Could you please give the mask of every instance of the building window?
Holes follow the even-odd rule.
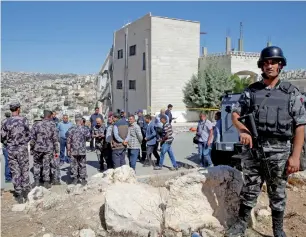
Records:
[[[143,56],[143,63],[142,66],[143,64],[142,70],[146,70],[146,56],[144,51]]]
[[[133,56],[136,55],[136,45],[132,45],[134,46],[130,46],[129,51],[129,56]]]
[[[119,50],[118,51],[118,59],[124,58],[123,57],[123,49]]]
[[[122,80],[117,80],[117,83],[116,88],[118,89],[122,89]]]
[[[129,80],[129,89],[134,90],[136,90],[136,80]]]

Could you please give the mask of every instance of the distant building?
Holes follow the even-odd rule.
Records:
[[[170,103],[174,105],[175,110],[185,111],[185,106],[182,99],[183,95],[182,89],[192,76],[198,69],[198,63],[200,43],[200,23],[189,21],[156,16],[148,14],[143,17],[133,22],[126,25],[114,33],[114,42],[111,54],[107,56],[108,63],[108,68],[104,67],[100,72],[102,76],[107,73],[112,78],[111,85],[108,85],[110,94],[105,92],[105,97],[111,97],[111,105],[113,111],[124,109],[125,111],[132,112],[142,109],[155,113],[166,107]],[[105,101],[105,98],[100,98],[100,101]]]
[[[253,81],[258,80],[262,70],[257,67],[257,62],[259,58],[260,53],[253,52],[233,51],[223,53],[211,54],[205,55],[204,53],[199,59],[199,69],[204,70],[209,64],[213,64],[218,66],[219,68],[223,69],[230,74],[233,74],[244,77],[251,77]]]
[[[126,24],[120,29],[114,32],[113,39],[113,44],[96,78],[96,97],[102,113],[106,114],[110,111],[124,110],[133,113],[139,109],[155,114],[170,103],[174,105],[173,114],[177,122],[188,121],[194,121],[199,118],[197,112],[188,111],[183,101],[183,89],[185,85],[198,70],[204,70],[209,64],[213,64],[231,74],[237,75],[241,77],[249,77],[254,81],[261,79],[261,70],[257,66],[260,52],[244,52],[243,45],[242,22],[240,26],[240,36],[237,49],[233,49],[229,35],[225,40],[225,52],[209,54],[204,46],[200,56],[200,23],[186,20],[174,19],[147,14],[143,17],[131,23]],[[296,81],[300,88],[305,88],[305,82]],[[302,70],[298,75],[304,75]],[[269,41],[267,46],[272,45]]]

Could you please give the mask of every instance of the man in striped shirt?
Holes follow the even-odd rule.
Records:
[[[159,166],[157,166],[153,169],[157,170],[161,170],[163,166],[164,158],[166,153],[168,153],[169,156],[173,166],[170,170],[177,170],[178,168],[171,146],[174,139],[173,136],[173,132],[171,124],[170,124],[166,121],[168,120],[166,115],[161,115],[160,118],[160,120],[163,125],[163,131],[161,139],[161,149]]]

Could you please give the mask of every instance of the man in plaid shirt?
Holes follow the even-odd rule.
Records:
[[[136,166],[136,162],[138,158],[140,151],[143,138],[140,126],[137,123],[134,115],[130,115],[129,118],[129,128],[128,134],[129,138],[128,143],[128,155],[129,163],[130,167],[134,169],[135,171]]]
[[[161,149],[159,166],[157,166],[153,169],[157,170],[161,170],[163,166],[164,158],[167,152],[171,160],[173,166],[174,167],[169,169],[172,170],[177,170],[178,168],[178,166],[171,147],[173,140],[174,140],[173,135],[172,125],[167,122],[167,120],[168,120],[166,115],[161,115],[160,118],[160,120],[163,125],[163,131],[161,141]]]

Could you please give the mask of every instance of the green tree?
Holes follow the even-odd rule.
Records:
[[[247,77],[241,78],[240,77],[236,75],[232,75],[231,78],[232,81],[234,85],[233,90],[234,93],[242,93],[246,87],[250,85],[252,82],[251,78],[245,78]]]
[[[197,75],[193,75],[190,81],[188,82],[183,90],[184,96],[184,100],[183,100],[187,107],[191,107],[214,108],[219,107],[220,103],[220,98],[224,93],[224,91],[232,89],[234,84],[229,75],[225,70],[221,69],[214,65],[210,63],[204,71],[199,71]]]

